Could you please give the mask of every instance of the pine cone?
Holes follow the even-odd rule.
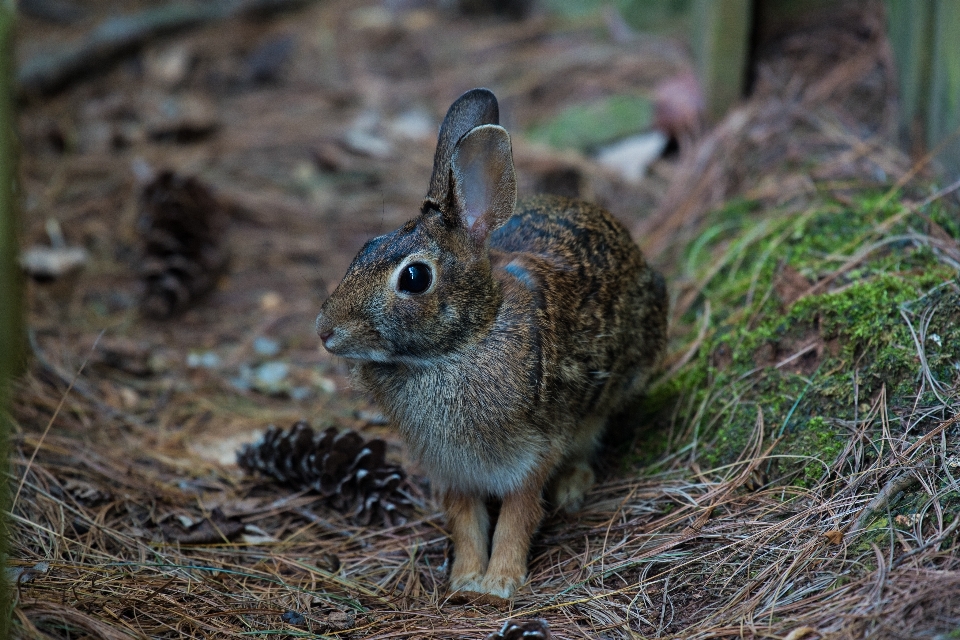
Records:
[[[549,640],[553,637],[550,632],[548,623],[542,619],[535,619],[533,620],[508,620],[498,632],[492,633],[487,636],[486,640]]]
[[[324,496],[328,505],[346,514],[359,524],[366,525],[380,520],[395,524],[404,523],[403,510],[411,504],[400,488],[406,477],[401,467],[387,463],[385,459],[386,443],[379,439],[366,441],[354,431],[339,432],[334,426],[318,434],[304,421],[298,421],[286,432],[271,425],[261,439],[256,443],[245,445],[237,452],[238,465],[248,473],[258,472],[271,477],[290,487],[312,489]]]
[[[200,297],[214,288],[217,280],[227,265],[228,252],[221,242],[226,229],[227,217],[223,206],[204,184],[193,178],[180,176],[170,171],[165,171],[143,188],[140,198],[140,215],[138,230],[144,243],[144,254],[140,274],[147,288],[140,305],[144,313],[155,318],[166,318],[183,311]]]

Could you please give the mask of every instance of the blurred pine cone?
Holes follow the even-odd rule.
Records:
[[[366,441],[354,431],[339,432],[334,426],[318,434],[304,421],[298,421],[286,432],[272,425],[258,442],[245,445],[237,452],[238,465],[248,473],[258,472],[271,477],[290,487],[312,489],[324,496],[329,506],[346,514],[359,524],[366,525],[380,521],[398,525],[406,521],[402,512],[410,505],[410,499],[400,490],[406,476],[401,467],[387,463],[385,457],[386,443],[378,438]]]
[[[227,223],[225,207],[217,200],[206,186],[194,178],[181,176],[171,171],[164,171],[142,189],[140,197],[140,213],[138,231],[144,243],[144,254],[140,274],[147,288],[140,305],[145,314],[157,318],[166,318],[181,312],[213,288],[227,266],[228,252],[222,241]]]
[[[487,636],[486,640],[549,640],[553,637],[550,632],[548,623],[542,619],[534,619],[532,620],[508,620],[498,632],[492,633]]]

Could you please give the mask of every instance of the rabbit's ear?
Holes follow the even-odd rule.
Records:
[[[451,160],[451,205],[460,222],[478,243],[485,243],[489,233],[501,225],[512,215],[517,197],[517,187],[509,135],[502,127],[495,125],[483,125],[470,130],[455,146]]]
[[[449,109],[440,128],[433,169],[429,190],[423,204],[424,212],[429,207],[443,211],[447,205],[450,192],[450,185],[449,181],[451,156],[458,141],[471,130],[480,125],[499,123],[499,112],[497,100],[492,92],[483,88],[476,88],[465,93],[454,102]]]

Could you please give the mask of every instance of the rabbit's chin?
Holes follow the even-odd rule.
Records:
[[[401,364],[416,368],[431,367],[447,361],[443,356],[426,356],[393,354],[379,349],[353,349],[338,351],[326,350],[333,355],[349,360],[356,364],[372,363],[381,364]]]
[[[333,350],[328,348],[327,351],[332,355],[359,363],[367,362],[386,363],[396,362],[396,358],[384,351],[376,349],[355,349]]]

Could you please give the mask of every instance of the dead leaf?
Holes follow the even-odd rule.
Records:
[[[44,574],[48,573],[50,566],[48,562],[42,561],[29,568],[21,567],[8,567],[6,573],[8,581],[17,584],[25,584],[32,581],[38,574]]]
[[[839,530],[833,529],[835,530],[829,530],[822,535],[827,539],[830,544],[837,545],[841,544],[843,542],[844,536],[843,532]]]
[[[98,365],[123,371],[136,376],[147,376],[154,372],[151,365],[152,347],[148,342],[135,340],[121,336],[103,336],[97,342],[93,357],[93,361]],[[89,347],[93,347],[92,341]]]
[[[808,626],[802,626],[804,627],[799,627],[791,631],[783,640],[799,640],[809,634],[816,634],[821,637],[820,632],[813,628]]]
[[[111,500],[113,496],[108,492],[104,491],[87,482],[74,479],[68,479],[63,484],[63,489],[71,495],[77,502],[89,507],[97,506]]]
[[[163,534],[166,539],[184,544],[196,545],[221,543],[230,540],[240,534],[246,528],[243,523],[228,519],[220,510],[216,509],[212,512],[210,517],[205,519],[198,524],[185,531],[182,527],[171,525],[162,525]]]
[[[333,574],[340,570],[341,564],[340,560],[337,555],[328,553],[322,553],[317,563],[318,567],[326,570]]]
[[[150,93],[142,99],[138,105],[144,129],[149,137],[155,140],[190,141],[196,140],[210,134],[220,126],[218,110],[211,100],[198,93],[187,93],[179,95],[170,95],[162,93]]]
[[[919,514],[914,513],[912,514],[904,514],[898,515],[894,517],[894,522],[898,525],[904,527],[912,527],[919,519]]]
[[[754,469],[750,474],[745,483],[744,486],[748,491],[753,492],[759,491],[770,482],[766,473],[761,469]]]
[[[356,618],[354,612],[334,611],[327,615],[325,622],[330,629],[337,630],[343,630],[351,628],[355,625]]]
[[[788,264],[785,264],[775,276],[773,284],[774,290],[783,307],[790,307],[803,296],[806,291],[810,289],[811,283],[800,272]]]

